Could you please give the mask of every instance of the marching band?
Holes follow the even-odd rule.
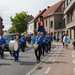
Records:
[[[48,54],[48,50],[49,52],[51,48],[51,42],[53,42],[52,36],[49,35],[51,34],[46,34],[46,36],[42,34],[44,33],[42,32],[40,33],[39,31],[37,37],[36,35],[32,43],[32,47],[37,41],[38,47],[39,48],[35,49],[35,51],[36,61],[40,62],[40,57],[42,53],[44,57],[44,52],[45,50]],[[40,36],[40,40],[39,38]],[[37,47],[37,46],[36,45],[36,47]]]
[[[53,42],[53,40],[52,36],[49,36],[51,35],[46,33],[44,27],[45,29],[45,26],[43,20],[43,16],[40,16],[40,21],[38,21],[37,26],[38,29],[36,30],[39,31],[35,34],[37,34],[32,42],[32,45],[35,51],[36,61],[39,62],[40,62],[41,57],[40,59],[41,55],[41,53],[44,57],[44,52],[49,53],[47,52],[51,50],[51,42]],[[20,49],[21,49],[23,53],[25,50],[26,39],[25,38],[23,34],[19,40],[19,35],[16,35],[16,39],[15,40],[13,34],[10,39],[9,38],[8,43],[6,43],[6,41],[3,37],[3,35],[1,35],[0,42],[0,51],[1,59],[3,59],[4,55],[4,48],[6,44],[10,45],[9,46],[8,49],[11,55],[14,56],[14,61],[17,61],[18,63]]]

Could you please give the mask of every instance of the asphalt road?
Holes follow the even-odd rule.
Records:
[[[35,54],[34,53],[34,49],[32,48],[30,49],[23,53],[24,52],[20,52],[19,62],[14,62],[14,57],[10,56],[7,54],[4,56],[4,59],[0,59],[0,75],[25,75],[31,70],[38,64],[36,61]],[[41,60],[43,60],[47,55],[45,52],[45,56],[41,56]],[[52,50],[57,47],[55,46],[53,46],[51,50]]]

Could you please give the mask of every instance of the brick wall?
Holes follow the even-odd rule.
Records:
[[[0,16],[0,34],[1,36],[2,28],[2,18]]]

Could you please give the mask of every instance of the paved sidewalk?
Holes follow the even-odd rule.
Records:
[[[75,50],[73,50],[73,46],[71,45],[70,44],[68,49],[62,48],[60,52],[57,53],[59,55],[55,58],[53,63],[51,63],[47,70],[46,69],[45,75],[75,75]],[[56,54],[56,53],[55,53],[55,54]]]

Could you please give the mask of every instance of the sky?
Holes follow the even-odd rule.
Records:
[[[62,0],[0,0],[0,15],[3,19],[3,25],[5,26],[4,30],[8,30],[11,26],[10,16],[14,17],[16,13],[19,13],[23,11],[28,11],[29,16],[30,15],[33,15],[34,18],[39,12],[39,10],[43,10],[44,9],[48,7],[46,6],[51,6],[60,1]]]

